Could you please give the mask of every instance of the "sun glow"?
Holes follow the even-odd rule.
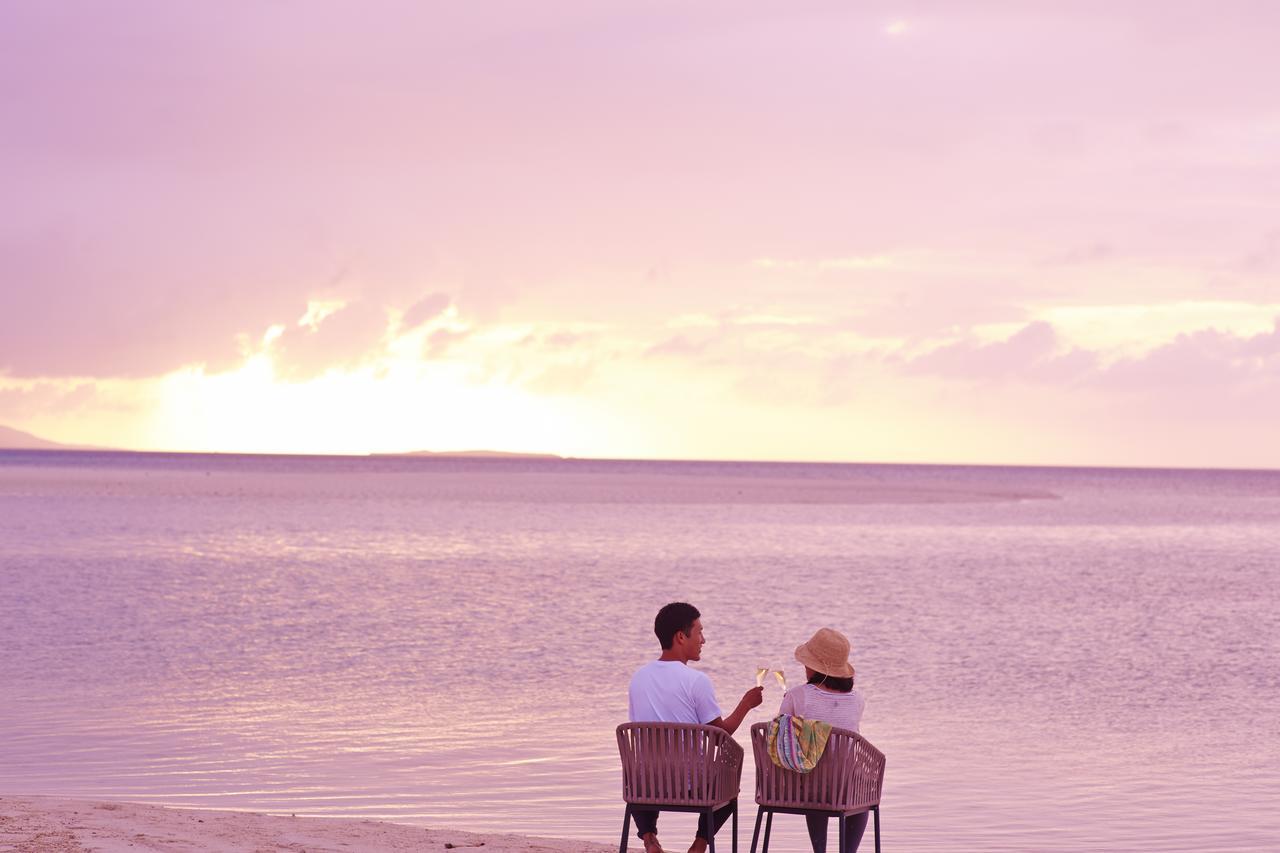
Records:
[[[424,450],[489,449],[566,454],[582,440],[590,422],[568,408],[500,382],[476,382],[468,366],[452,363],[374,366],[348,372],[332,371],[306,382],[294,383],[278,379],[269,356],[261,353],[233,372],[210,376],[194,369],[166,376],[159,389],[160,403],[148,429],[148,443],[162,448],[167,441],[181,441],[181,449],[197,451],[354,454]]]
[[[196,365],[147,382],[148,416],[127,446],[140,449],[221,452],[344,454],[418,451],[492,450],[566,455],[609,454],[609,441],[636,431],[582,394],[548,392],[545,377],[560,367],[555,355],[528,348],[540,329],[528,324],[498,325],[475,329],[451,310],[429,323],[384,342],[379,350],[352,364],[331,366],[318,374],[300,379],[290,373],[276,345],[282,327],[273,326],[237,369],[213,374]],[[307,316],[317,317],[324,311],[312,303]]]

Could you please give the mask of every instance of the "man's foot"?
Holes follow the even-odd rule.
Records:
[[[708,847],[708,841],[700,836],[695,838],[694,842],[689,849],[689,853],[705,853]]]
[[[664,853],[655,833],[650,832],[641,837],[644,845],[645,853]]]

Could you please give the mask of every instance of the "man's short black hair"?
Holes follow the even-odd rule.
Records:
[[[664,650],[671,648],[676,634],[680,632],[691,634],[694,621],[700,619],[700,612],[693,605],[682,602],[673,602],[662,607],[655,618],[654,631]]]

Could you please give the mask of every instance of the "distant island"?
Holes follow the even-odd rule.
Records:
[[[562,460],[566,458],[555,454],[530,453],[487,450],[437,451],[421,450],[392,453],[369,453],[369,457],[429,457],[452,458],[485,458],[551,460]],[[111,449],[102,447],[65,444],[48,440],[24,431],[0,425],[0,450],[65,450],[102,451]]]
[[[395,453],[373,453],[368,455],[376,457],[453,457],[486,458],[529,459],[550,460],[563,460],[564,457],[554,454],[547,454],[483,450],[443,451],[427,451],[411,451]]]
[[[41,450],[102,450],[106,448],[64,444],[47,440],[23,431],[0,425],[0,449]]]

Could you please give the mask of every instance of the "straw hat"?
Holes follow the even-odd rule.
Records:
[[[845,678],[854,677],[854,668],[849,664],[850,644],[844,634],[826,627],[819,629],[807,642],[795,648],[795,659],[816,672],[834,677]]]

